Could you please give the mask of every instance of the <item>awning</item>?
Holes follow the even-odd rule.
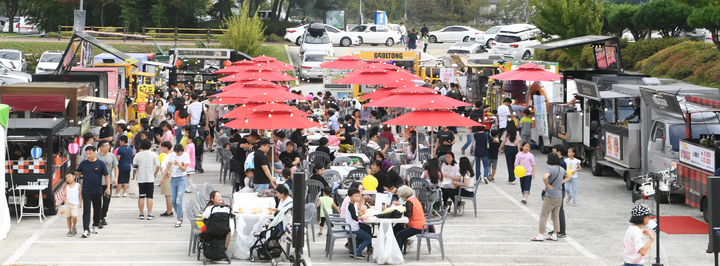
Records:
[[[106,98],[97,97],[91,96],[84,96],[78,98],[78,101],[92,102],[97,103],[113,105],[115,104],[115,100],[110,99]]]
[[[11,111],[26,111],[49,112],[64,112],[66,108],[67,102],[64,95],[1,95],[1,101],[11,107]]]
[[[13,135],[9,135],[6,140],[11,141],[29,142],[33,141],[44,140],[48,137],[47,136],[39,135]]]

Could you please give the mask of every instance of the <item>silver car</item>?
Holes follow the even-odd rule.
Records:
[[[2,49],[4,50],[0,50],[0,62],[14,71],[25,71],[27,67],[27,62],[24,55],[22,51],[18,50]]]

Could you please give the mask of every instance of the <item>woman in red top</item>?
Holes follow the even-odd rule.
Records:
[[[180,104],[176,105],[177,112],[175,110],[174,119],[176,126],[175,132],[177,133],[175,135],[176,139],[176,143],[180,143],[181,139],[183,138],[182,131],[183,126],[184,126],[188,123],[189,119],[189,115],[186,109],[184,104]]]
[[[384,125],[383,128],[384,132],[380,134],[380,136],[386,138],[390,143],[392,145],[396,143],[396,141],[394,137],[394,135],[391,130],[391,127],[387,125]]]
[[[398,189],[397,193],[399,197],[399,201],[394,202],[395,205],[405,205],[406,209],[404,215],[410,220],[405,226],[405,228],[396,233],[396,238],[401,251],[403,248],[403,244],[405,244],[409,238],[422,232],[423,226],[426,223],[425,216],[421,203],[417,198],[413,196],[414,190],[407,186],[402,186]]]

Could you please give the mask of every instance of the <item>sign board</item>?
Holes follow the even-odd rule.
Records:
[[[387,20],[387,16],[385,11],[375,11],[374,24],[382,25],[387,26],[388,21]]]
[[[146,85],[139,85],[138,88],[138,93],[136,101],[137,105],[137,114],[138,118],[145,118],[147,117],[146,108],[147,103],[147,99],[149,96],[154,94],[154,85],[150,85],[144,84]]]
[[[545,101],[545,97],[541,95],[533,95],[533,106],[535,113],[535,128],[538,135],[546,137],[549,135],[547,109],[547,104]]]
[[[227,49],[213,49],[191,48],[176,48],[174,50],[175,58],[190,58],[213,59],[230,59],[231,54],[231,50]]]
[[[597,84],[597,83],[589,81],[577,79],[575,79],[575,80],[577,87],[578,94],[586,98],[592,99],[596,101],[600,101],[601,100],[599,90]]]
[[[453,82],[454,69],[452,68],[441,68],[440,71],[440,80],[444,83],[448,83]]]
[[[81,122],[81,127],[80,136],[83,136],[90,128],[90,126],[91,116],[86,116]]]
[[[344,30],[346,29],[346,10],[328,10],[330,11],[325,11],[325,24],[328,25],[335,27],[339,29]]]
[[[641,87],[640,91],[644,101],[647,107],[663,111],[681,115],[685,113],[684,112],[679,104],[676,96],[672,94],[661,92],[659,92]]]
[[[378,58],[386,60],[394,60],[392,61],[400,60],[405,61],[410,60],[414,60],[419,57],[416,52],[397,52],[375,51],[364,51],[366,52],[361,52],[360,57],[361,59],[366,60],[374,59]]]
[[[606,155],[604,156],[608,157],[623,161],[622,160],[622,139],[620,135],[615,134],[607,132],[605,137],[606,141]]]
[[[702,147],[692,143],[680,140],[680,162],[692,165],[711,172],[715,171],[714,161],[715,163],[715,155],[714,151],[710,148]]]

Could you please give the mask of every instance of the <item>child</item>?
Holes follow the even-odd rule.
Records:
[[[532,153],[530,153],[530,142],[523,142],[521,148],[521,152],[516,155],[516,158],[514,163],[515,167],[522,166],[525,168],[526,172],[525,176],[520,177],[520,186],[523,196],[521,203],[527,204],[527,198],[530,192],[532,179],[534,179],[535,169],[535,162],[534,157]]]
[[[289,189],[287,190],[292,191],[293,184],[292,181],[292,173],[291,168],[284,168],[282,171],[282,175],[285,182],[284,181],[284,185]]]
[[[331,197],[332,191],[332,187],[329,186],[322,189],[323,196],[319,198],[316,208],[324,205],[324,209],[330,210],[331,207],[339,213],[340,211],[337,205],[336,205]],[[323,228],[325,223],[329,216],[329,215],[326,216],[325,212],[322,207],[320,210],[320,229],[318,235],[321,236],[323,235]]]
[[[490,134],[492,139],[490,142],[488,152],[488,159],[489,163],[488,166],[491,171],[489,178],[489,181],[494,182],[494,176],[496,172],[498,158],[499,152],[500,142],[498,138],[498,129],[491,129]]]
[[[243,188],[248,187],[249,189],[250,180],[253,178],[254,174],[254,169],[252,168],[247,168],[245,171],[245,177],[244,184]]]
[[[66,174],[66,181],[64,197],[65,209],[65,215],[67,218],[67,225],[69,230],[67,234],[68,237],[71,237],[77,234],[76,226],[77,222],[77,217],[79,210],[82,206],[82,192],[81,185],[75,182],[75,174],[71,172]]]
[[[329,130],[329,135],[327,136],[328,142],[328,146],[338,146],[340,143],[340,138],[345,138],[341,135],[340,134],[342,133],[336,133],[336,131],[332,129]],[[337,130],[340,131],[340,129]]]
[[[191,179],[190,179],[192,174],[195,174],[196,158],[196,152],[195,143],[197,143],[197,140],[194,135],[191,133],[186,135],[187,139],[187,144],[184,151],[188,156],[190,160],[189,164],[186,171],[187,181],[186,193],[193,193],[195,186]],[[184,126],[183,131],[187,131]]]
[[[347,204],[345,212],[345,222],[347,223],[350,230],[360,240],[357,248],[351,256],[355,255],[358,259],[366,259],[362,254],[363,250],[371,245],[372,237],[369,233],[371,230],[370,226],[364,223],[359,223],[360,220],[366,220],[369,218],[363,215],[359,215],[360,212],[356,209],[356,203],[360,201],[361,194],[358,188],[350,188],[347,193],[349,200],[349,204]]]
[[[523,117],[520,121],[520,129],[521,143],[526,143],[524,142],[530,143],[531,141],[531,135],[532,131],[531,129],[535,127],[534,122],[530,116],[531,114],[529,109],[525,109],[524,111],[523,109]]]
[[[573,207],[576,207],[576,195],[578,172],[582,170],[581,161],[575,157],[575,148],[568,148],[568,158],[564,159],[568,170],[572,172],[572,178],[565,184],[566,188],[566,192],[572,188],[572,196],[568,191],[568,197],[566,202],[568,203],[572,199],[573,203]]]
[[[173,212],[173,206],[171,202],[171,175],[161,175],[161,194],[165,196],[166,202],[166,211],[159,216],[168,217],[172,217],[174,213]],[[173,147],[171,141],[166,141],[161,143],[161,147],[162,153],[158,156],[161,166],[155,170],[155,175],[156,177],[158,172],[164,173],[165,169],[171,164],[169,161],[164,159],[170,157],[166,155],[171,154]]]

